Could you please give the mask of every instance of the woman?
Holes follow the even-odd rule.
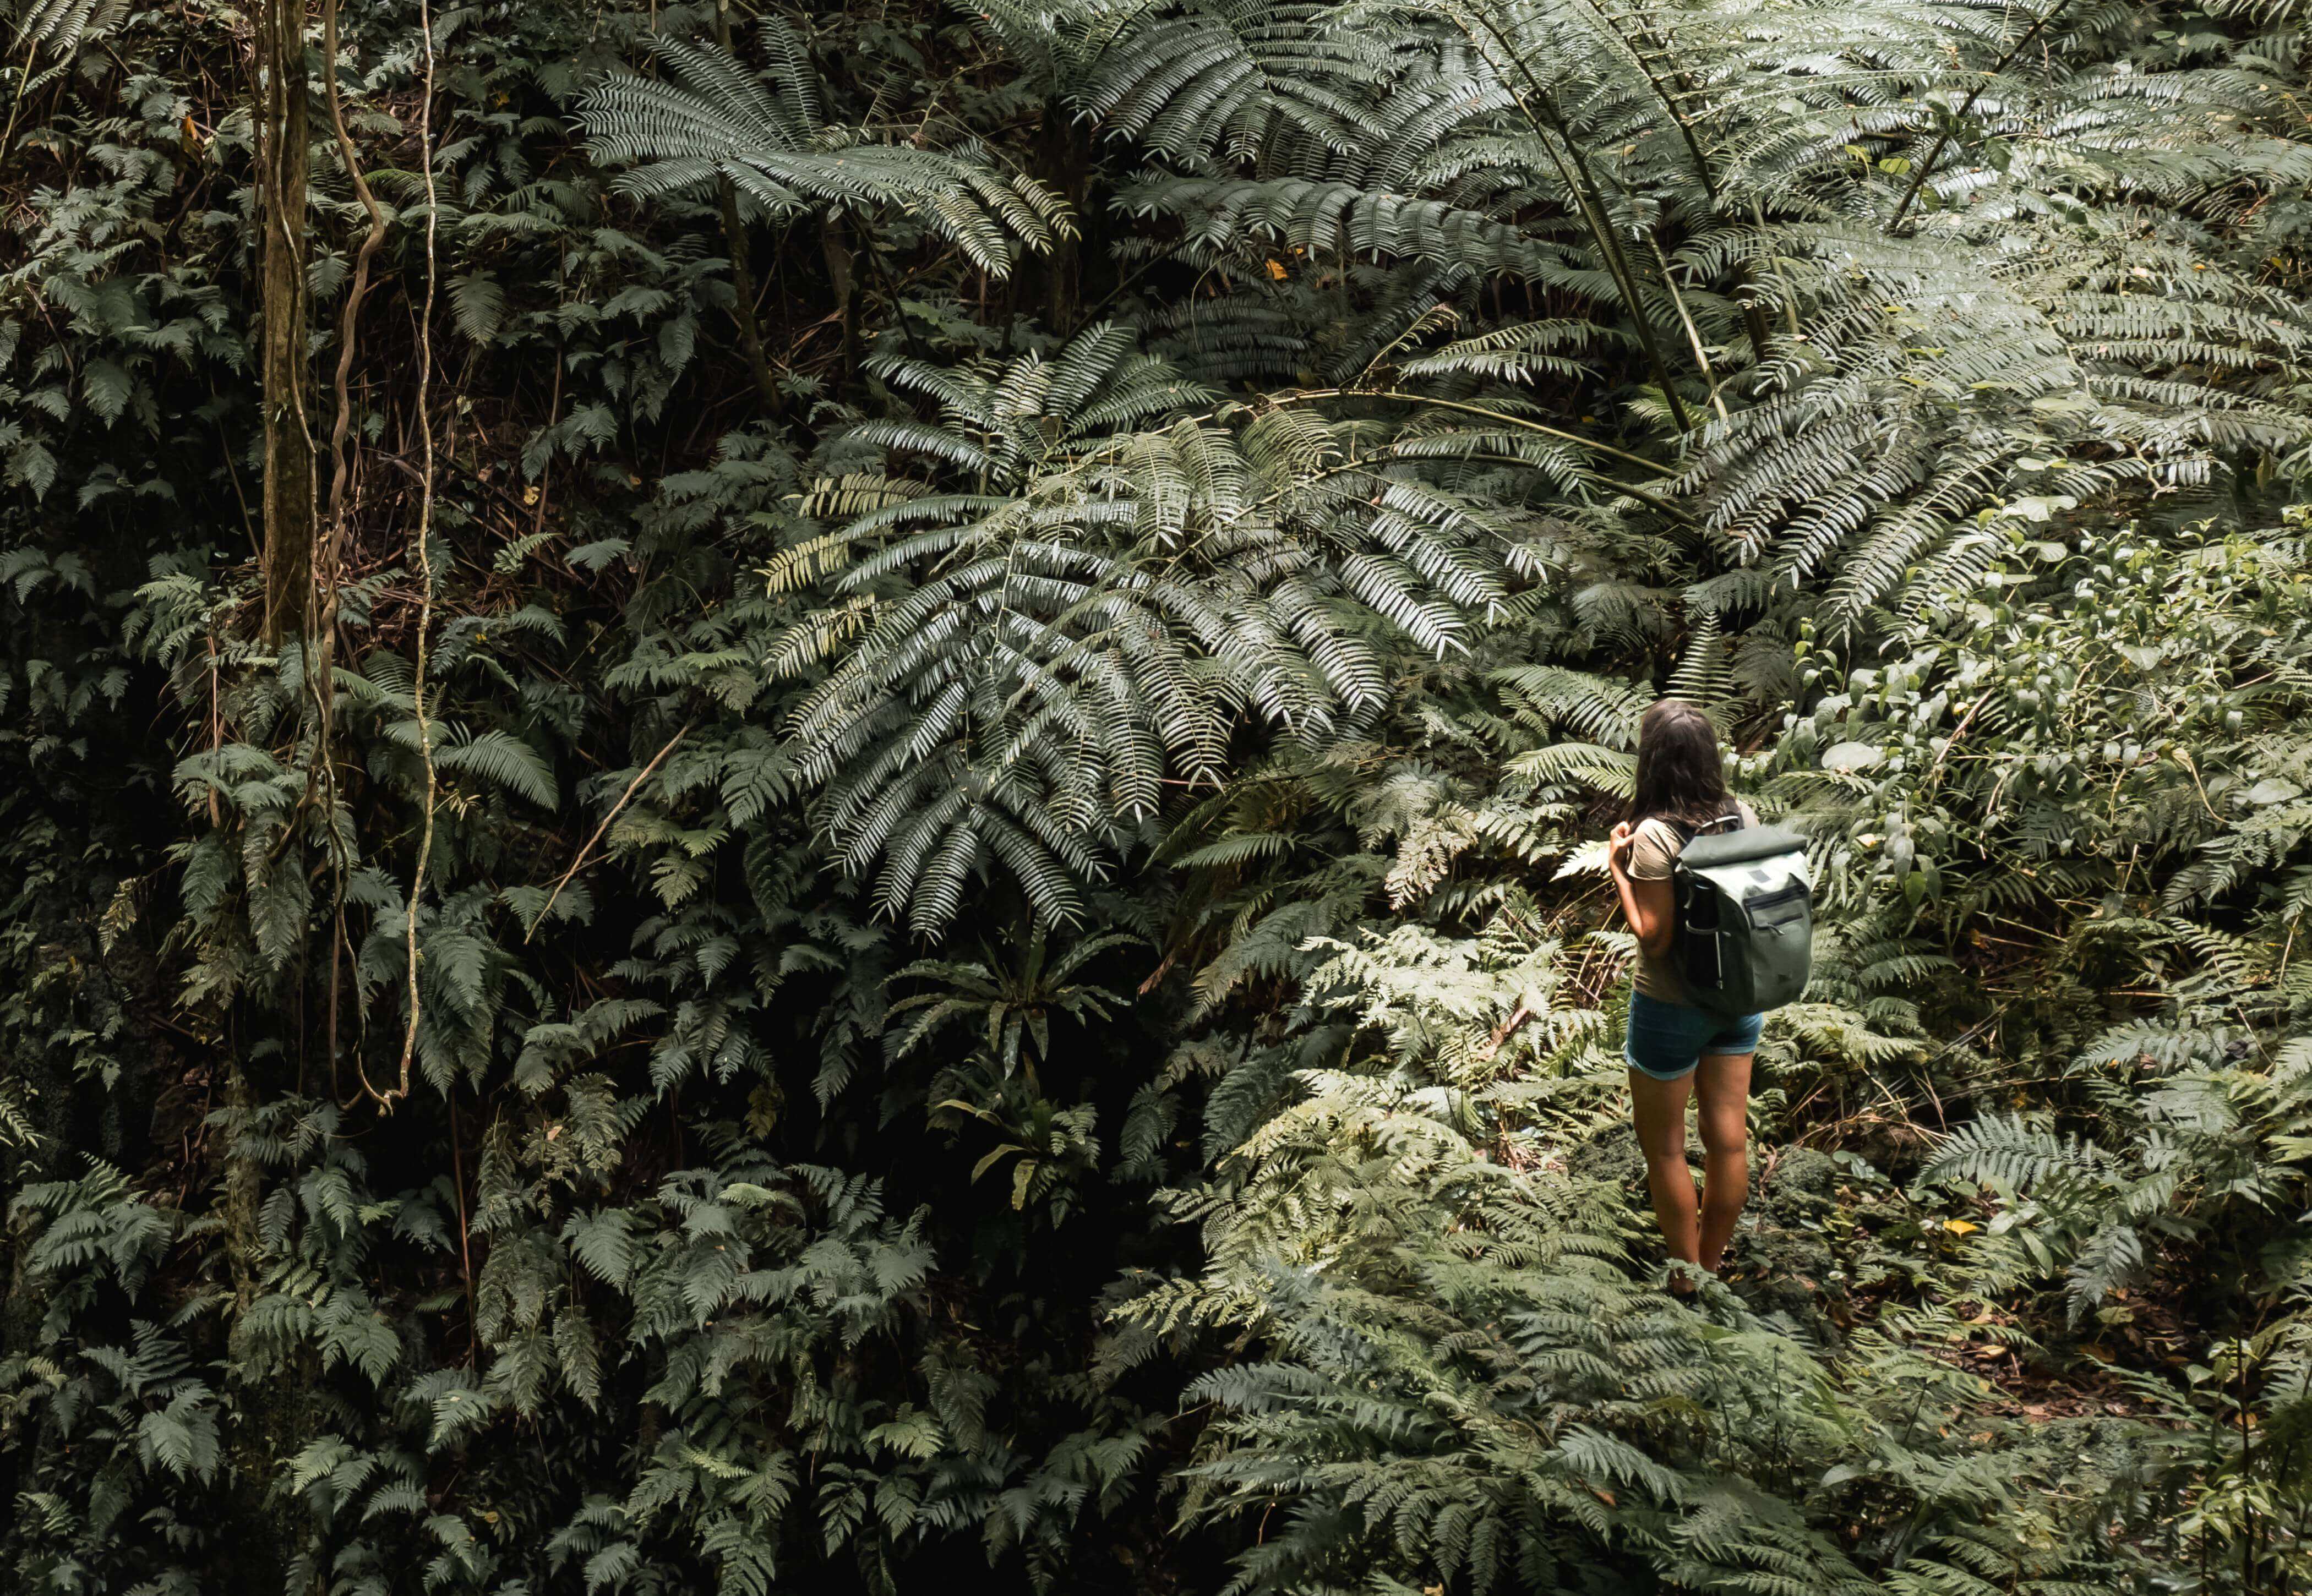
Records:
[[[1729,1020],[1692,1005],[1673,959],[1676,918],[1671,876],[1674,861],[1687,838],[1703,830],[1756,824],[1755,813],[1728,793],[1715,728],[1699,710],[1677,699],[1653,703],[1641,721],[1634,793],[1628,819],[1615,827],[1608,843],[1608,862],[1624,911],[1640,945],[1625,1042],[1637,1135],[1644,1156],[1652,1206],[1673,1257],[1673,1288],[1688,1292],[1693,1283],[1676,1260],[1715,1273],[1747,1195],[1747,1100],[1762,1016]],[[1696,1095],[1705,1166],[1699,1201],[1686,1160],[1686,1109],[1690,1095]]]

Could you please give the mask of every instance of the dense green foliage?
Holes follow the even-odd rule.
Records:
[[[973,1576],[1053,1592],[2270,1592],[2312,1580],[2312,558],[2298,486],[2312,453],[2312,41],[2295,0],[1990,5],[1971,0],[1077,0],[815,10],[382,1],[311,19],[310,389],[283,412],[323,457],[314,630],[267,638],[258,162],[249,17],[224,4],[16,0],[0,159],[0,1160],[9,1190],[0,1366],[0,1586],[30,1592],[909,1591]],[[1667,1295],[1618,1060],[1629,939],[1609,915],[1601,853],[1644,705],[1672,690],[1709,708],[1758,807],[1808,835],[1820,892],[1816,983],[1768,1024],[1752,1112],[1756,1190],[1723,1284]]]

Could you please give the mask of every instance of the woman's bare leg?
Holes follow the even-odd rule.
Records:
[[[1646,1164],[1648,1185],[1657,1219],[1673,1259],[1698,1264],[1702,1257],[1695,1187],[1686,1159],[1686,1110],[1696,1076],[1691,1072],[1674,1080],[1661,1081],[1633,1068],[1629,1071],[1636,1136]]]
[[[1698,1101],[1697,1121],[1704,1151],[1704,1171],[1701,1195],[1698,1260],[1703,1268],[1715,1274],[1747,1195],[1747,1108],[1754,1054],[1703,1056],[1694,1077]]]

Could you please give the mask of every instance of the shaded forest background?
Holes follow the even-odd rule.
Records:
[[[1052,1592],[2082,1593],[2301,1591],[2312,1485],[2312,626],[2299,486],[2312,438],[2307,18],[2296,2],[1213,0],[768,6],[15,0],[0,87],[0,1164],[8,1190],[0,1339],[0,1583],[30,1592],[911,1591],[967,1578]],[[1821,923],[1811,991],[1769,1020],[1753,1108],[1755,1197],[1724,1279],[1689,1304],[1665,1295],[1618,1056],[1630,940],[1610,916],[1598,843],[1628,792],[1636,716],[1663,691],[1706,706],[1756,805],[1810,837]]]

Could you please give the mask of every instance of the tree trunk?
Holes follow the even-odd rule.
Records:
[[[307,378],[309,296],[305,281],[309,132],[304,0],[255,0],[255,116],[258,152],[259,365],[265,450],[262,492],[263,637],[272,645],[305,637],[317,623],[313,580],[317,519],[316,465]],[[299,1422],[309,1382],[277,1370],[273,1377],[243,1383],[222,1438],[227,1463],[221,1496],[227,1522],[241,1529],[260,1520],[272,1478],[310,1425]],[[241,1139],[259,1099],[239,1059],[228,1054],[223,1089],[232,1129],[222,1150],[220,1215],[233,1300],[231,1328],[238,1335],[261,1288],[266,1259],[258,1232],[263,1172]],[[277,1542],[245,1533],[231,1536],[232,1569],[250,1588],[280,1588],[287,1562]]]
[[[1046,106],[1038,153],[1038,179],[1066,199],[1078,228],[1084,227],[1089,167],[1086,135],[1071,120],[1066,105],[1055,96]],[[1064,233],[1055,237],[1048,258],[1042,263],[1048,275],[1049,290],[1045,314],[1051,332],[1064,339],[1074,333],[1083,300],[1079,237]],[[1020,269],[1027,269],[1029,257],[1023,250]]]
[[[735,316],[749,370],[766,412],[775,417],[784,412],[784,400],[768,363],[756,309],[757,287],[750,263],[749,237],[743,222],[736,187],[727,176],[718,179],[718,196],[731,266],[731,278],[735,299]],[[731,0],[717,0],[713,22],[716,43],[725,54],[737,57],[729,15]]]
[[[256,119],[258,148],[258,208],[260,224],[260,365],[265,444],[263,498],[265,604],[262,633],[270,643],[306,631],[311,612],[315,530],[315,464],[307,389],[309,297],[305,278],[309,141],[304,0],[259,0],[256,9]]]
[[[842,349],[841,361],[842,378],[846,388],[856,382],[859,370],[858,284],[849,226],[841,210],[830,211],[821,222],[824,258],[837,310]]]

